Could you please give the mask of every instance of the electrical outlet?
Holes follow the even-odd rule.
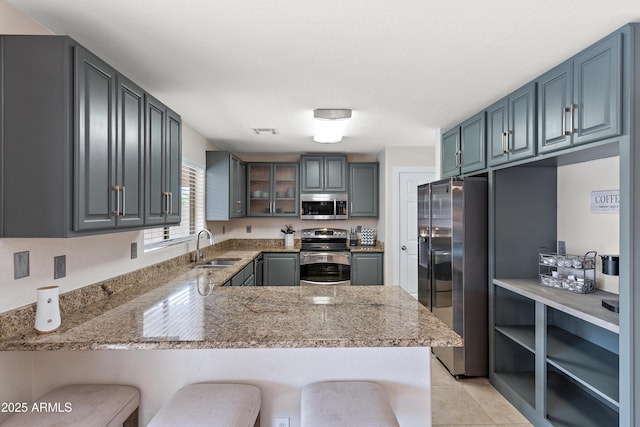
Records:
[[[29,271],[29,251],[23,251],[25,252],[14,253],[14,279],[17,279],[29,276],[30,272]]]
[[[290,427],[290,419],[287,417],[281,417],[275,419],[275,427]]]
[[[252,231],[252,227],[251,225],[247,225],[246,228],[246,233],[251,233]]]
[[[54,259],[54,280],[57,279],[62,278],[66,276],[66,255],[63,255],[59,256],[55,256]]]
[[[224,235],[226,231],[226,227],[224,226],[222,226],[222,235]]]
[[[131,259],[136,259],[137,257],[137,242],[132,242],[131,245],[130,254],[131,252]]]

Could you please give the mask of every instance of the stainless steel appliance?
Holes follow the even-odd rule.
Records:
[[[433,348],[433,352],[454,376],[486,376],[488,372],[487,296],[488,292],[487,253],[487,179],[480,177],[449,179],[418,186],[418,300],[464,338],[464,348]]]
[[[347,247],[347,231],[342,229],[324,228],[302,229],[301,240],[300,265],[300,285],[350,285],[350,273],[351,255]]]
[[[346,193],[329,193],[303,194],[300,195],[301,204],[300,215],[300,219],[325,220],[348,219],[348,197]]]

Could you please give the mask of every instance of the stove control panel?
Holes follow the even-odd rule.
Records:
[[[347,231],[342,229],[322,228],[318,228],[316,229],[303,229],[301,233],[302,238],[320,238],[318,239],[327,238],[340,238],[347,239]]]

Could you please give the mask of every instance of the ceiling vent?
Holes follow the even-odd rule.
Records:
[[[279,133],[278,129],[274,128],[252,128],[252,131],[257,135],[278,135]]]

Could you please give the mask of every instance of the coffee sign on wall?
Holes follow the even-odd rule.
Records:
[[[591,213],[619,213],[619,204],[620,200],[619,195],[619,190],[610,190],[606,191],[591,191]]]

